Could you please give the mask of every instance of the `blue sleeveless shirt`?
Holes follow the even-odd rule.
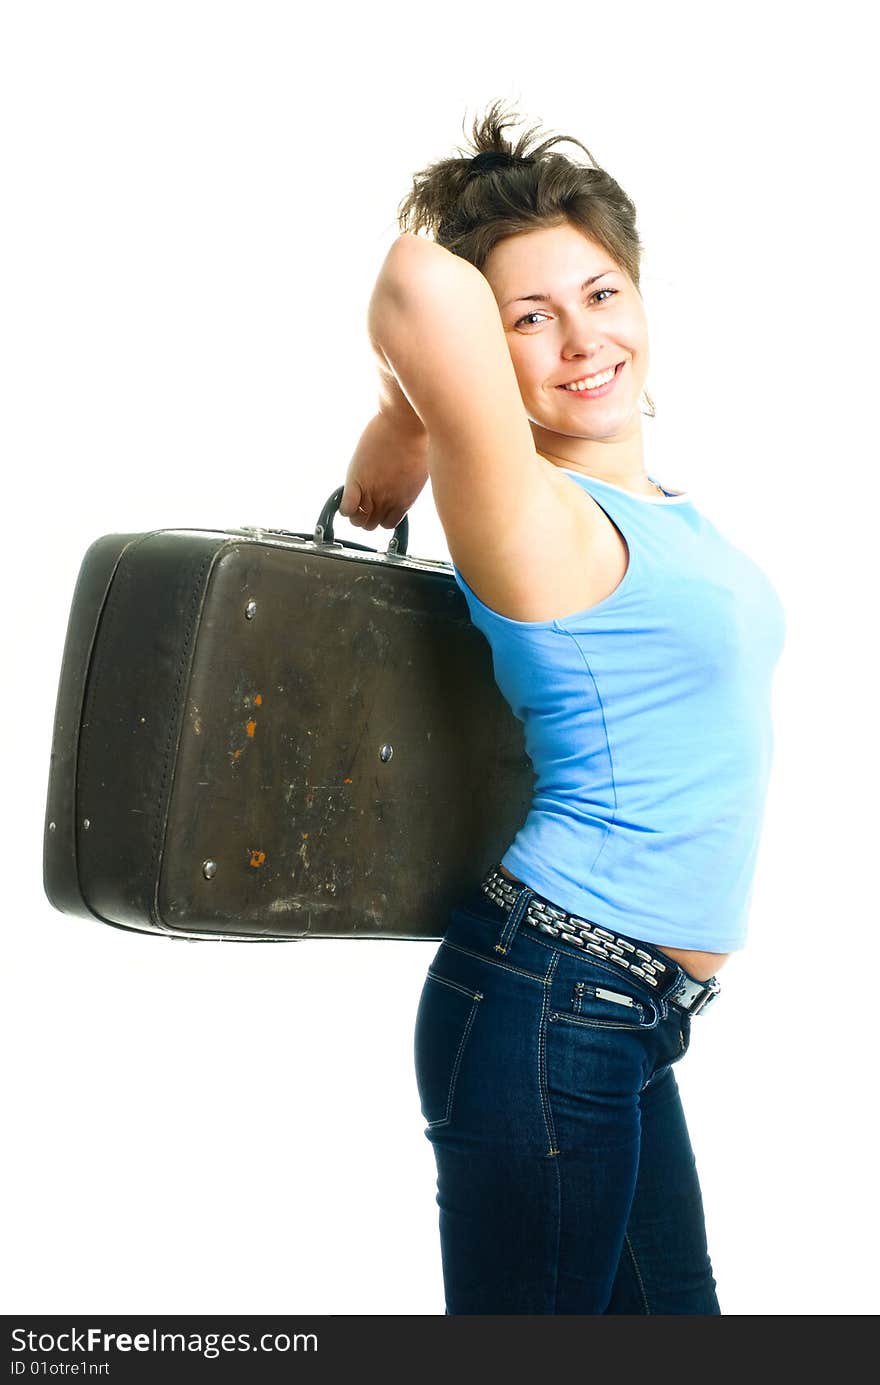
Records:
[[[771,709],[772,675],[785,640],[785,616],[779,597],[764,572],[699,512],[687,494],[650,497],[564,468],[596,500],[626,540],[629,556],[624,578],[609,596],[580,613],[553,620],[517,621],[497,613],[479,599],[453,564],[473,622],[490,644],[496,684],[522,724],[536,779],[530,811],[500,861],[515,876],[568,911],[627,936],[672,947],[729,952],[744,946],[773,748]]]

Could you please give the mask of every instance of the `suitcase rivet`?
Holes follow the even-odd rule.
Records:
[[[83,828],[87,831],[90,827],[90,821],[87,817],[83,821]]]
[[[254,618],[257,608],[257,604],[254,599],[250,599],[247,604],[245,610],[245,617],[250,620]]]
[[[207,879],[211,879],[216,875],[217,869],[217,863],[211,860],[207,860],[203,863],[202,870],[203,876]]]
[[[381,746],[379,752],[379,757],[382,762],[388,762],[392,758],[393,752],[393,747],[389,744],[386,743]]]

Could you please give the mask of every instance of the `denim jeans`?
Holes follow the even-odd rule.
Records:
[[[440,1242],[447,1314],[720,1314],[707,1245],[700,1185],[673,1068],[688,1050],[692,1020],[683,1010],[652,995],[649,984],[521,922],[532,891],[523,885],[510,912],[475,889],[450,914],[446,931],[426,975],[416,1017],[413,1051],[421,1108],[437,1167]]]

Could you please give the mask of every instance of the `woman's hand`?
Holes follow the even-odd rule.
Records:
[[[355,526],[373,530],[378,526],[394,529],[411,507],[423,489],[429,475],[427,462],[428,434],[414,414],[411,419],[398,413],[380,411],[366,426],[349,465],[339,512]]]
[[[428,433],[421,419],[412,407],[390,365],[376,334],[372,320],[374,303],[381,297],[383,275],[381,271],[369,306],[367,329],[379,376],[379,411],[364,430],[348,468],[339,512],[355,526],[373,530],[378,526],[394,529],[414,503],[428,479]]]

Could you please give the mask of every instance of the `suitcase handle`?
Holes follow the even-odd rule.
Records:
[[[314,531],[314,540],[317,545],[334,542],[333,519],[339,508],[345,487],[339,487],[330,496],[321,510]],[[405,556],[408,548],[408,516],[404,515],[388,543],[386,552],[390,556]],[[349,543],[345,545],[376,552],[367,545]]]

